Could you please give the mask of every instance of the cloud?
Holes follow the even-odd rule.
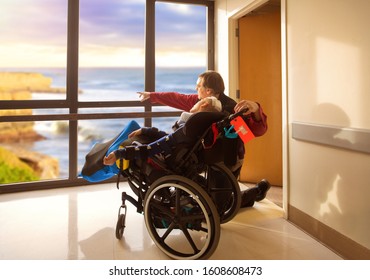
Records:
[[[107,63],[112,63],[116,57],[126,58],[125,54],[138,55],[137,59],[142,61],[144,45],[145,19],[145,0],[80,0],[79,44],[81,52],[80,56],[94,59],[93,53],[100,65],[106,57]],[[0,53],[0,61],[4,55],[13,56],[15,60],[19,56],[14,52],[26,49],[30,56],[33,50],[39,59],[42,51],[58,49],[58,61],[60,61],[60,50],[65,50],[67,42],[67,0],[61,0],[51,1],[47,0],[2,0],[0,15],[0,33],[3,46],[2,50],[11,50],[12,46],[16,46],[11,54]],[[156,2],[156,46],[158,55],[163,55],[163,59],[157,61],[164,61],[166,57],[173,57],[176,52],[187,52],[191,62],[190,56],[197,60],[205,51],[206,8],[198,5],[188,5]],[[53,52],[48,53],[44,52],[44,58],[51,57]],[[31,58],[26,62],[31,63]]]
[[[144,67],[144,53],[143,49],[139,48],[116,47],[96,46],[89,46],[84,48],[79,57],[80,63],[84,67],[103,67],[107,66],[114,67]]]
[[[196,36],[200,34],[204,37],[206,22],[206,12],[205,7],[197,6],[181,5],[177,5],[166,3],[158,3],[156,10],[156,31],[158,32],[157,37],[161,37],[171,35],[178,35],[178,38],[184,37],[183,42],[190,36]]]
[[[12,44],[6,44],[0,45],[0,63],[1,67],[16,67],[20,68],[25,67],[66,67],[66,46],[60,47],[53,45],[37,45],[30,43],[24,42],[26,43]]]
[[[145,14],[145,3],[141,1],[122,1],[110,0],[106,1],[92,0],[82,0],[80,3],[80,29],[81,39],[84,41],[107,45],[120,45],[125,44],[132,46],[140,44],[142,47],[143,41]]]
[[[20,43],[25,40],[28,43],[32,42],[36,44],[43,44],[47,43],[58,44],[66,44],[67,24],[67,1],[57,1],[37,0],[33,1],[25,0],[16,1],[8,0],[2,0],[0,12],[0,31],[2,43]]]

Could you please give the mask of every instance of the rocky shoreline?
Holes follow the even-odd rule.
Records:
[[[10,92],[19,91],[39,92],[54,93],[63,93],[67,92],[65,88],[55,88],[51,86],[52,82],[52,78],[47,77],[39,73],[17,72],[0,72],[0,91],[12,91]]]
[[[59,167],[58,160],[47,155],[43,155],[35,152],[24,150],[21,143],[45,140],[45,137],[37,133],[34,129],[34,122],[0,122],[0,145],[3,151],[0,156],[0,171],[9,170],[14,170],[14,162],[19,162],[24,163],[31,168],[40,180],[59,178]],[[0,72],[0,100],[27,100],[32,98],[32,92],[61,93],[66,93],[65,89],[61,88],[55,88],[51,87],[52,79],[43,75],[38,73],[4,72]],[[0,110],[0,116],[28,115],[32,115],[32,109],[25,109],[19,110],[10,108],[5,110]],[[18,159],[9,161],[9,153]],[[24,168],[22,164],[17,164],[16,170]],[[4,160],[5,154],[7,155],[7,160]],[[9,162],[12,162],[12,166],[9,166]],[[22,177],[18,179],[22,182]]]

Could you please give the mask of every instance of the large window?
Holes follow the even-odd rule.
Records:
[[[196,93],[195,87],[197,78],[199,74],[207,69],[207,52],[206,23],[207,7],[198,5],[182,4],[157,1],[155,7],[155,55],[156,61],[155,76],[156,80],[155,87],[155,91],[173,91],[183,93]],[[153,125],[165,129],[169,131],[177,118],[157,118],[153,120]],[[168,107],[160,107],[153,110],[172,110]]]
[[[28,101],[33,100],[43,102],[42,100],[66,100],[67,33],[67,19],[68,5],[67,1],[45,1],[5,0],[1,2],[0,15],[0,99],[2,103],[0,116],[6,116],[51,115],[68,113],[67,108],[53,109],[48,108],[42,109],[35,108],[31,105],[22,110],[15,105],[7,105],[6,101]],[[26,121],[14,122],[0,122],[0,184],[6,184],[62,178],[68,178],[68,121]]]
[[[80,25],[79,48],[79,87],[84,93],[79,95],[79,101],[108,100],[137,100],[137,96],[136,91],[144,89],[144,49],[145,1],[102,1],[80,0]]]
[[[0,89],[3,94],[0,100],[14,99],[18,100],[41,99],[66,99],[66,76],[67,54],[67,0],[54,0],[50,1],[42,0],[29,1],[25,0],[2,0],[0,6],[0,43]]]
[[[206,23],[214,1],[183,1],[127,0],[123,1],[73,0],[6,0],[1,2],[0,17],[0,175],[0,193],[4,192],[86,184],[79,176],[86,154],[95,143],[110,139],[120,132],[130,119],[136,119],[140,125],[155,125],[169,131],[178,112],[166,107],[154,107],[140,102],[136,92],[145,90],[193,93],[198,73],[213,67],[209,54],[213,54],[210,44],[210,25]]]

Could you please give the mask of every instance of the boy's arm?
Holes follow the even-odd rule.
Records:
[[[157,139],[169,134],[163,131],[162,131],[155,127],[143,127],[141,128],[142,132],[141,134],[144,135],[151,137],[149,138],[153,138]]]

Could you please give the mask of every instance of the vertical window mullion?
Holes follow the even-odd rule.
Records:
[[[155,0],[146,0],[145,35],[145,91],[155,91]],[[144,125],[149,127],[152,126],[152,118],[145,118]],[[149,102],[145,106],[145,112],[151,112],[152,108]]]
[[[69,114],[76,114],[78,111],[78,60],[79,46],[78,42],[79,38],[79,0],[68,0],[68,27],[67,56],[67,79],[66,83],[67,91],[67,101],[69,108]],[[77,163],[78,159],[78,120],[69,121],[69,179],[74,180],[76,179],[78,167]]]
[[[207,56],[207,66],[209,70],[215,70],[215,61],[214,54],[215,56],[214,47],[214,29],[215,31],[214,24],[214,2],[212,2],[207,5]]]

